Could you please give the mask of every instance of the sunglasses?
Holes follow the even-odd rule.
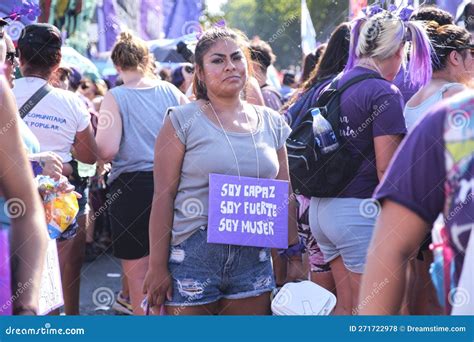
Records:
[[[89,84],[85,83],[81,83],[80,88],[81,86],[81,89],[85,90],[89,88],[90,87]]]
[[[18,55],[17,52],[7,52],[6,55],[6,60],[10,62],[13,66],[15,63],[15,58],[19,56]]]

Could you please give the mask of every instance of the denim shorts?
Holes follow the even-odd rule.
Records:
[[[324,256],[324,261],[329,262],[341,256],[346,269],[354,273],[363,273],[366,262],[367,253],[374,229],[376,217],[378,213],[378,208],[375,202],[370,199],[344,198],[318,198],[312,197],[310,206],[309,219],[311,230]]]
[[[171,246],[168,267],[173,280],[173,293],[171,301],[166,301],[165,305],[174,306],[192,306],[203,305],[215,302],[223,298],[228,299],[240,299],[258,296],[275,288],[275,284],[271,262],[270,248],[262,248],[221,244],[213,244],[207,243],[207,229],[203,226],[182,243],[175,246]]]

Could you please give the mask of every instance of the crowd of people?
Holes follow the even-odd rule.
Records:
[[[455,25],[452,15],[434,6],[422,6],[407,16],[374,6],[356,20],[338,25],[325,43],[305,58],[301,76],[285,71],[280,85],[269,82],[276,58],[269,43],[257,38],[250,41],[242,32],[218,25],[201,33],[194,52],[194,63],[184,64],[170,72],[156,68],[145,41],[129,32],[121,32],[110,55],[119,77],[115,85],[87,75],[61,61],[62,34],[51,24],[33,24],[25,27],[16,46],[3,30],[0,39],[0,188],[3,208],[0,228],[9,232],[10,258],[0,264],[11,276],[12,314],[37,315],[39,286],[48,237],[45,214],[34,176],[43,175],[57,181],[65,178],[78,198],[77,218],[57,239],[65,315],[80,315],[81,265],[108,251],[122,263],[122,283],[113,308],[124,314],[213,315],[271,315],[271,298],[284,284],[308,279],[337,296],[333,315],[381,314],[448,314],[457,312],[456,291],[467,291],[474,299],[474,288],[463,288],[464,263],[474,222],[473,184],[474,168],[474,46],[468,18],[465,27]],[[210,174],[288,181],[288,249],[208,243]],[[337,92],[339,103],[334,133],[313,145],[317,127],[312,142],[314,151],[330,141],[339,146],[332,156],[345,152],[354,171],[335,192],[294,193],[294,156],[287,149],[287,139],[296,139],[310,112]],[[12,215],[7,210],[12,199],[20,200],[26,209],[22,215]],[[189,210],[190,200],[199,203],[198,212]],[[32,284],[18,295],[17,284]],[[308,173],[320,172],[309,164]],[[434,265],[445,271],[434,272]],[[22,77],[14,78],[18,68]]]

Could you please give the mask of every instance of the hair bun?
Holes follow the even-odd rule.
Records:
[[[133,35],[128,31],[124,31],[122,32],[121,32],[119,37],[119,41],[128,42],[129,42],[133,40]]]

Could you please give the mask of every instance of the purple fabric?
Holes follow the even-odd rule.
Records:
[[[106,49],[102,51],[110,51],[115,43],[117,37],[120,32],[120,20],[117,16],[113,2],[113,0],[103,0],[103,6],[97,8],[98,12],[102,12],[98,15],[99,23],[99,50]]]
[[[440,8],[449,12],[454,16],[456,16],[458,7],[464,1],[460,0],[437,0],[437,6]]]
[[[350,151],[357,161],[362,157],[362,163],[354,178],[338,197],[347,198],[370,198],[379,182],[376,170],[375,159],[375,152],[373,143],[374,137],[392,135],[406,135],[406,127],[403,112],[403,98],[398,88],[386,80],[378,79],[369,79],[360,82],[347,89],[341,96],[340,135],[346,139],[341,143],[347,143]],[[357,76],[370,73],[376,74],[377,72],[358,66],[343,75],[337,87],[341,87],[347,80]]]
[[[474,206],[472,184],[474,173],[474,152],[472,148],[473,128],[474,96],[465,92],[463,96],[458,96],[439,106],[426,116],[413,130],[405,140],[394,158],[383,182],[376,191],[374,197],[381,201],[385,199],[389,199],[402,205],[414,212],[430,225],[434,222],[439,214],[443,211],[451,248],[453,249],[455,266],[454,273],[454,287],[456,287],[463,265],[464,255],[474,222]],[[446,155],[449,155],[450,162],[446,164]]]
[[[411,50],[408,68],[411,84],[415,86],[424,86],[432,79],[432,71],[431,58],[432,50],[429,38],[421,24],[412,21],[405,24],[410,32],[411,38]]]
[[[419,86],[412,85],[410,81],[409,82],[408,71],[403,67],[402,67],[396,77],[393,83],[399,89],[402,94],[404,101],[405,104],[409,101],[414,94],[422,87],[418,85]]]
[[[299,123],[306,112],[313,106],[314,106],[322,90],[332,81],[332,77],[331,77],[316,84],[305,93],[300,95],[296,102],[292,104],[284,114],[287,121],[292,129],[296,127]]]
[[[162,32],[163,22],[163,14],[161,9],[163,8],[162,0],[141,0],[140,9],[140,15],[139,30],[141,38],[145,40],[152,40],[160,38],[160,33]]]
[[[192,1],[184,0],[177,0],[171,1],[164,1],[164,15],[165,21],[164,26],[164,30],[166,38],[178,38],[189,33],[197,32],[200,26],[199,23],[199,17],[201,16],[203,9],[203,0],[197,0]],[[169,4],[173,1],[173,5]]]
[[[268,85],[262,87],[261,90],[265,105],[265,106],[270,108],[278,112],[282,105],[282,102],[281,97],[277,90],[272,87]]]
[[[12,313],[11,296],[12,294],[11,289],[11,280],[10,261],[9,242],[8,225],[0,223],[0,315],[11,315]]]

